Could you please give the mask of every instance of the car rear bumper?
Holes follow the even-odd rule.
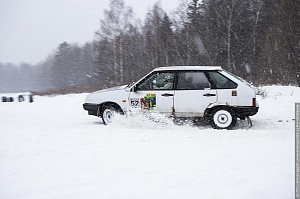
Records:
[[[244,119],[245,117],[252,116],[256,114],[257,114],[257,113],[259,109],[259,107],[249,106],[251,107],[246,106],[248,107],[232,107],[232,109],[236,114],[238,117]]]

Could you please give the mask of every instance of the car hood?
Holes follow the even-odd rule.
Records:
[[[113,87],[101,90],[94,92],[95,93],[109,92],[110,91],[121,90],[125,89],[127,85],[123,85],[121,86]]]

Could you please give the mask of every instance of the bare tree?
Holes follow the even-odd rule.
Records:
[[[112,43],[113,55],[113,66],[108,66],[112,71],[115,75],[116,78],[115,81],[119,79],[122,84],[124,81],[124,53],[123,49],[124,41],[124,35],[129,32],[132,27],[133,19],[133,12],[131,8],[125,6],[124,0],[111,0],[110,5],[110,10],[104,10],[104,18],[101,22],[101,30],[98,34],[102,37],[106,38]]]
[[[226,0],[224,1],[218,1],[218,4],[215,6],[213,6],[216,15],[219,19],[225,25],[227,30],[225,34],[227,38],[227,69],[230,71],[235,71],[235,67],[231,62],[231,48],[232,30],[233,26],[237,21],[238,18],[243,10],[239,6],[242,5],[241,1],[237,0]]]

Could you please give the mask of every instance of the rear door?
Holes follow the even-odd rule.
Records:
[[[178,117],[202,117],[206,108],[211,104],[217,102],[217,92],[215,89],[211,89],[211,86],[207,78],[206,74],[202,71],[178,71],[177,82],[174,98],[174,102],[175,114]]]

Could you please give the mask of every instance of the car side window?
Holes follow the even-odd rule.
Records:
[[[205,74],[204,73],[199,71],[200,72],[179,72],[178,77],[177,89],[180,90],[202,90],[210,88],[210,84]]]
[[[141,83],[137,86],[137,90],[139,91],[148,90],[172,90],[174,86],[174,81],[175,73],[171,72],[157,72],[155,73],[154,73],[140,82]]]
[[[237,83],[234,82],[228,78],[221,74],[217,72],[209,72],[209,75],[214,83],[216,87],[216,89],[233,89],[237,88]]]

